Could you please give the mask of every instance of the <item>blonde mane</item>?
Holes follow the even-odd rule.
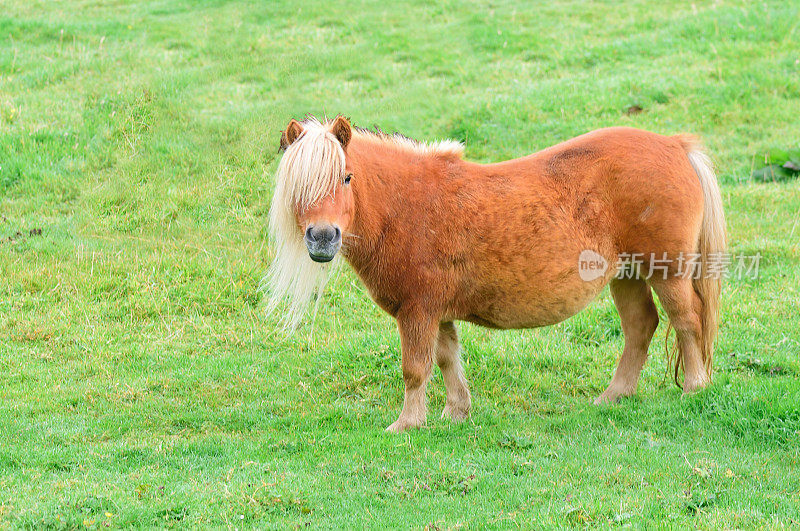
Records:
[[[272,314],[286,301],[285,312],[281,319],[284,327],[293,330],[299,326],[311,301],[315,300],[315,313],[330,274],[341,261],[338,254],[332,262],[325,264],[314,262],[309,258],[303,234],[297,224],[295,210],[305,210],[335,190],[345,174],[345,154],[339,142],[330,130],[331,122],[321,122],[313,117],[309,117],[302,123],[303,133],[286,148],[277,170],[276,184],[269,216],[269,232],[273,245],[274,257],[264,282],[269,290],[268,314]],[[372,142],[379,142],[422,155],[462,156],[465,147],[459,142],[448,140],[429,143],[421,142],[396,134],[353,128],[353,137]]]
[[[372,130],[355,127],[353,131],[354,136],[365,140],[394,146],[403,150],[409,151],[421,155],[453,155],[459,157],[463,156],[464,150],[464,145],[460,142],[448,139],[430,142],[419,141],[405,136],[398,133],[386,133],[377,128]]]
[[[330,273],[339,261],[338,255],[331,263],[323,264],[312,261],[309,257],[302,233],[297,224],[294,209],[306,209],[335,190],[345,171],[345,157],[343,148],[326,126],[312,117],[303,122],[304,131],[286,150],[278,166],[275,189],[270,211],[269,231],[274,247],[274,257],[266,278],[270,293],[270,299],[266,310],[271,314],[286,300],[286,312],[281,320],[285,328],[297,329],[311,300],[315,298],[318,305]]]

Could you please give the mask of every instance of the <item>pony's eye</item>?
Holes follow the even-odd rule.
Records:
[[[349,184],[352,177],[353,176],[352,173],[347,173],[344,180],[344,184]]]

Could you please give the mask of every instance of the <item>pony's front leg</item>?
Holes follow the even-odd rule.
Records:
[[[431,372],[434,350],[438,332],[438,322],[428,316],[417,314],[413,316],[407,315],[398,316],[397,320],[401,342],[402,368],[405,387],[405,391],[403,408],[397,420],[388,427],[385,431],[397,433],[407,430],[421,427],[426,422],[426,388]]]

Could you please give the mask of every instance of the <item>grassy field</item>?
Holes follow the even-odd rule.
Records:
[[[0,527],[143,527],[147,526],[473,528],[600,526],[734,528],[800,526],[800,183],[755,184],[750,170],[767,149],[800,144],[800,5],[784,1],[544,2],[524,8],[519,2],[331,2],[45,1],[5,0],[0,11]],[[664,324],[658,330],[637,396],[614,406],[594,407],[590,401],[606,387],[624,343],[608,290],[585,311],[562,324],[542,330],[497,332],[461,325],[466,369],[473,391],[473,417],[459,426],[437,419],[445,398],[438,370],[430,386],[429,428],[400,436],[383,434],[402,406],[399,342],[393,321],[375,307],[351,271],[341,270],[324,299],[312,338],[307,325],[294,337],[278,332],[257,288],[271,257],[265,230],[280,128],[306,113],[346,114],[359,126],[377,125],[421,139],[454,138],[465,141],[467,158],[484,162],[520,156],[598,127],[626,124],[663,133],[692,132],[702,135],[719,165],[733,252],[762,255],[760,277],[726,284],[715,381],[707,391],[687,398],[665,377]]]

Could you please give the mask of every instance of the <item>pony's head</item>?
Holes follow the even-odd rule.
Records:
[[[270,232],[275,248],[275,257],[269,273],[271,292],[270,309],[274,309],[281,300],[288,299],[289,305],[285,323],[292,327],[298,326],[310,299],[321,296],[330,268],[328,264],[336,258],[353,218],[354,202],[350,184],[351,174],[347,166],[345,152],[352,135],[351,127],[346,118],[340,116],[330,122],[320,122],[311,117],[302,122],[291,120],[281,138],[281,147],[285,152],[278,166],[275,190],[270,212]]]

